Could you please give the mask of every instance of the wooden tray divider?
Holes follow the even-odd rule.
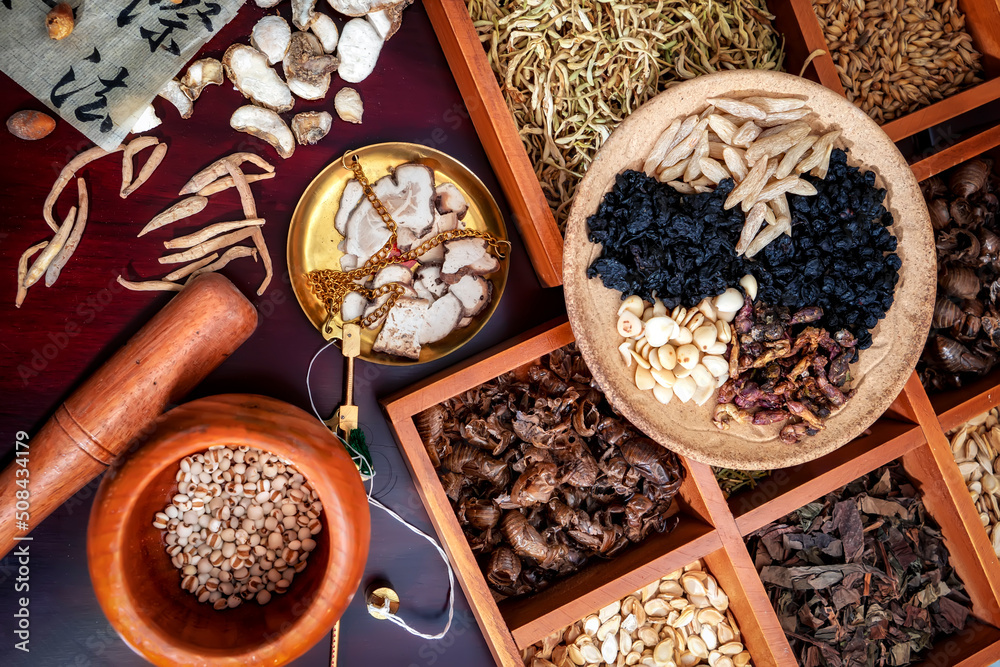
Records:
[[[939,642],[928,651],[920,663],[915,663],[914,667],[941,667],[946,665],[950,667],[986,667],[994,663],[1000,654],[1000,629],[970,619],[964,629],[958,633]]]
[[[821,49],[827,52],[813,59],[804,76],[844,96],[840,80],[821,27],[812,7],[812,0],[769,0],[768,8],[775,17],[774,24],[778,31],[784,36],[786,56],[784,67],[785,71],[794,75],[798,75],[806,58],[815,50]]]
[[[562,236],[537,179],[512,116],[507,106],[479,38],[474,29],[465,0],[426,0],[423,4],[444,52],[485,151],[504,192],[517,227],[542,287],[562,285]]]
[[[970,419],[989,410],[1000,403],[1000,369],[954,391],[930,394],[929,399],[938,418],[941,430],[946,434],[965,423]]]
[[[911,168],[918,181],[923,181],[941,173],[963,162],[973,158],[1000,145],[1000,125],[996,125],[913,164]]]
[[[880,418],[871,428],[872,435],[859,438],[814,461],[787,469],[779,469],[760,481],[756,488],[737,494],[727,500],[741,534],[746,535],[831,491],[856,479],[860,473],[886,464],[923,443],[923,434],[917,426]]]
[[[689,473],[709,509],[715,526],[722,540],[722,549],[705,557],[706,563],[726,592],[747,646],[757,667],[794,667],[796,663],[789,644],[754,565],[745,547],[740,530],[710,466],[692,461],[688,467]]]

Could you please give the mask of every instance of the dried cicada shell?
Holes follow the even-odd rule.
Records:
[[[964,318],[964,314],[959,306],[945,296],[939,296],[936,302],[933,317],[932,323],[935,328],[949,328],[961,322]]]
[[[969,197],[983,188],[985,184],[990,171],[991,165],[990,161],[977,158],[966,162],[957,168],[953,173],[950,180],[950,189],[957,195],[961,197]]]
[[[944,292],[959,299],[971,299],[976,297],[981,287],[979,279],[971,269],[961,266],[945,266],[940,272],[938,278],[939,283]]]

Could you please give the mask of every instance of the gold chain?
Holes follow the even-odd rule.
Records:
[[[326,334],[333,334],[332,324],[334,317],[341,312],[343,301],[350,292],[357,292],[371,301],[385,295],[387,300],[359,321],[360,326],[368,327],[385,317],[405,290],[399,283],[388,283],[372,289],[359,285],[356,281],[373,277],[381,270],[391,265],[413,261],[428,251],[445,242],[460,238],[476,237],[486,240],[488,250],[500,260],[505,259],[504,246],[510,248],[509,241],[499,239],[488,233],[470,229],[455,230],[443,232],[426,241],[419,246],[404,253],[399,251],[396,245],[397,225],[389,212],[373,190],[356,155],[351,155],[351,165],[347,163],[347,152],[342,158],[343,166],[352,171],[353,177],[362,187],[367,199],[390,231],[390,235],[385,244],[360,267],[349,271],[325,269],[310,271],[307,276],[309,286],[314,295],[323,302],[328,314],[325,329]]]

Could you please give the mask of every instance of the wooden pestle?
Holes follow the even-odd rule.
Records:
[[[169,404],[177,402],[231,354],[251,335],[257,324],[257,311],[229,280],[217,273],[199,274],[116,353],[91,376],[62,405],[31,440],[28,458],[30,504],[28,525],[33,528],[90,481],[97,477],[118,457],[150,435],[155,421]],[[15,537],[26,533],[17,527],[15,502],[17,461],[0,473],[0,559],[16,545]]]

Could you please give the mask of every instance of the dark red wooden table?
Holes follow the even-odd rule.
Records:
[[[167,157],[153,178],[127,200],[119,199],[120,163],[118,156],[94,163],[83,171],[91,193],[91,218],[81,245],[54,287],[33,286],[22,309],[14,309],[17,260],[25,248],[52,236],[40,215],[44,199],[61,166],[91,143],[63,121],[46,139],[28,144],[0,129],[0,390],[0,452],[5,466],[11,459],[17,431],[34,434],[64,398],[171,298],[168,294],[124,292],[114,281],[118,274],[137,280],[163,275],[155,258],[165,253],[158,235],[134,236],[147,220],[175,201],[180,186],[196,170],[233,150],[254,150],[276,164],[278,177],[253,186],[275,268],[275,279],[262,298],[254,295],[263,273],[260,265],[241,259],[223,271],[257,305],[261,322],[253,336],[188,398],[231,392],[253,392],[275,397],[309,410],[304,378],[309,360],[323,342],[299,309],[289,284],[284,250],[289,220],[300,195],[315,174],[347,149],[390,140],[420,143],[443,150],[468,165],[486,183],[504,210],[514,242],[509,284],[493,320],[467,347],[436,363],[402,369],[360,363],[355,394],[377,467],[374,494],[424,530],[432,530],[404,465],[376,400],[563,312],[561,290],[541,290],[512,225],[501,193],[424,11],[419,3],[405,11],[402,30],[386,44],[374,75],[356,86],[365,102],[364,124],[355,126],[336,119],[328,137],[315,147],[298,147],[292,159],[282,161],[267,144],[229,129],[228,116],[244,101],[228,82],[205,90],[191,118],[183,121],[163,99],[153,103],[164,123],[152,132],[170,146]],[[86,563],[86,528],[96,481],[32,531],[29,592],[15,592],[17,573],[10,557],[0,563],[0,665],[124,666],[145,664],[117,636],[103,616],[92,591]],[[340,666],[492,665],[492,660],[460,589],[452,631],[441,642],[424,641],[367,614],[360,592],[341,621]],[[443,627],[447,580],[444,565],[432,547],[378,510],[373,510],[370,556],[361,589],[376,579],[387,579],[402,597],[402,617],[419,629],[433,634]],[[342,367],[333,351],[317,363],[313,392],[321,411],[328,414],[340,399]],[[231,43],[247,40],[251,27],[264,12],[250,3],[202,52],[218,58]],[[0,74],[0,117],[43,106],[10,80]],[[241,209],[234,189],[215,197],[196,223],[177,225],[178,231],[231,218]],[[30,654],[14,650],[14,612],[18,596],[30,597]],[[294,664],[315,667],[329,664],[329,636]],[[297,102],[295,111],[332,108],[333,92],[344,83],[336,79],[326,102]],[[67,195],[59,209],[64,214],[71,204]]]

